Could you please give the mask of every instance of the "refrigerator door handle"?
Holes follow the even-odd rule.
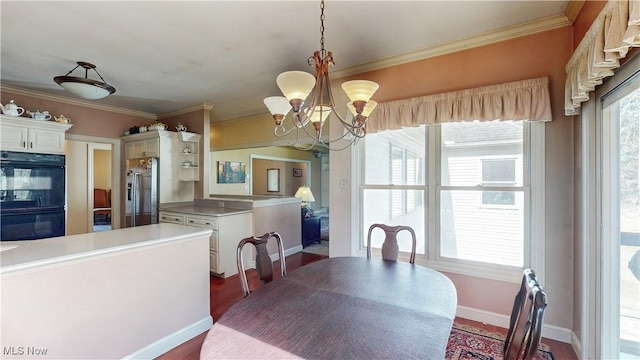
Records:
[[[139,181],[140,173],[135,173],[135,171],[132,175],[132,187],[131,192],[132,200],[131,205],[132,203],[132,218],[131,223],[132,227],[136,227],[136,218],[138,213],[139,191]]]

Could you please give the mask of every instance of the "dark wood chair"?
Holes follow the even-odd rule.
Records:
[[[412,237],[412,249],[409,262],[413,264],[415,263],[416,245],[416,236],[414,231],[411,227],[402,225],[394,226],[376,223],[370,226],[367,239],[367,258],[371,258],[371,237],[372,231],[376,228],[382,229],[385,233],[385,239],[382,245],[382,257],[386,260],[393,260],[397,261],[399,252],[399,247],[397,241],[397,235],[401,230],[409,231]]]
[[[504,360],[513,360],[518,359],[529,360],[534,358],[540,344],[542,329],[544,311],[547,304],[546,294],[540,286],[533,270],[529,269],[525,269],[523,275],[521,286],[519,291],[516,295],[510,319],[510,327],[508,331],[503,350],[504,356]]]
[[[238,244],[237,253],[237,258],[238,272],[240,276],[242,290],[245,297],[251,293],[243,261],[242,252],[245,245],[249,243],[254,245],[256,252],[256,268],[259,280],[261,284],[268,282],[273,280],[273,264],[267,248],[268,241],[272,238],[276,240],[280,262],[281,276],[286,276],[286,266],[283,248],[282,237],[276,232],[271,232],[255,238],[255,236],[242,239]]]
[[[110,221],[111,215],[111,206],[110,191],[104,189],[94,188],[94,206],[93,210],[94,214],[94,224],[97,220],[97,215],[104,215],[105,221]]]

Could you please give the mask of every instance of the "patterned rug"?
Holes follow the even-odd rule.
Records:
[[[448,341],[445,360],[469,359],[492,360],[503,360],[502,352],[504,341],[504,336],[496,333],[488,333],[487,331],[468,325],[462,325],[455,322]],[[547,345],[542,343],[534,359],[537,360],[555,360]]]

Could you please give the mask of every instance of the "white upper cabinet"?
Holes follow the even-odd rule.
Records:
[[[69,124],[62,124],[50,121],[36,120],[23,117],[15,117],[0,115],[0,134],[1,132],[0,147],[2,150],[24,152],[58,154],[64,154],[64,148],[65,132],[73,125]]]

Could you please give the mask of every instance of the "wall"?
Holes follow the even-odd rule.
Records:
[[[89,200],[88,185],[87,162],[88,164],[87,151],[88,143],[81,141],[66,141],[66,175],[67,197],[67,205],[66,214],[67,218],[66,225],[66,234],[70,235],[87,233],[87,229],[89,221],[87,204]]]
[[[320,159],[316,158],[312,152],[298,150],[288,147],[275,147],[264,147],[230,150],[211,151],[211,167],[212,171],[210,184],[211,194],[242,195],[249,195],[251,190],[249,184],[251,184],[253,174],[252,170],[251,157],[253,156],[274,158],[279,160],[284,159],[290,159],[308,161],[311,163],[309,178],[311,190],[317,201],[311,205],[315,209],[329,206],[322,204],[320,196],[315,196],[321,193],[321,166]],[[237,161],[245,163],[245,167],[247,178],[245,184],[218,184],[216,171],[217,167],[217,161]],[[292,170],[285,167],[281,172],[281,179],[285,173],[291,174]],[[266,169],[263,174],[266,178]]]
[[[572,52],[572,30],[570,26],[479,47],[353,76],[378,82],[380,86],[374,100],[381,102],[471,88],[543,76],[550,77],[550,92],[552,104],[553,121],[546,125],[546,231],[544,239],[533,239],[533,241],[545,241],[546,277],[544,284],[552,304],[547,309],[545,323],[567,329],[573,329],[573,120],[564,116],[564,67]],[[466,276],[449,274],[458,289],[458,305],[505,315],[510,312],[518,284],[487,280]],[[354,215],[351,209],[351,191],[331,192],[331,256],[351,255],[355,252],[352,247],[343,243],[360,236],[352,226]],[[346,181],[352,186],[351,159],[345,152],[331,153],[331,187]]]
[[[298,188],[306,183],[307,165],[306,163],[286,161],[259,159],[253,159],[252,164],[252,189],[253,195],[271,195],[294,196]],[[279,192],[271,192],[267,190],[267,170],[272,168],[280,169],[280,181]],[[293,177],[293,168],[302,170],[303,177]]]
[[[108,190],[112,188],[111,177],[111,169],[112,165],[111,158],[111,151],[105,150],[94,150],[94,188],[106,189]]]

